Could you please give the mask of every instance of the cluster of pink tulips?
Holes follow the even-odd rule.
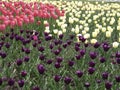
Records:
[[[7,27],[14,28],[16,26],[22,27],[24,24],[28,24],[33,23],[35,22],[35,18],[42,19],[40,18],[45,19],[53,18],[56,19],[60,17],[60,16],[64,16],[64,10],[60,11],[56,6],[49,4],[44,4],[40,2],[34,2],[26,3],[21,1],[17,2],[11,2],[1,1],[0,4],[0,30],[2,33]],[[40,24],[40,22],[38,19],[37,24]]]

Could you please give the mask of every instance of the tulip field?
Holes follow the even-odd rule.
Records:
[[[93,1],[61,1],[51,1],[47,0],[43,1],[27,0],[15,1],[13,0],[9,1],[1,0],[0,3],[0,90],[120,90],[120,2],[107,2],[101,1],[97,2]]]

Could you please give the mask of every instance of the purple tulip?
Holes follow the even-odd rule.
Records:
[[[10,48],[10,43],[6,43],[5,46],[6,48]]]
[[[50,58],[48,61],[47,59],[47,64],[51,64],[53,62]]]
[[[90,61],[89,63],[89,67],[94,67],[95,66],[95,62],[94,61]]]
[[[83,76],[83,72],[79,70],[78,71],[77,69],[76,74],[79,78]]]
[[[81,49],[77,46],[75,46],[75,50],[78,51]]]
[[[59,55],[60,54],[60,50],[57,50],[53,51],[55,55]]]
[[[94,48],[98,48],[100,45],[101,44],[97,42],[94,44]]]
[[[61,77],[62,76],[56,75],[55,74],[54,79],[57,83],[58,82],[60,81]]]
[[[90,52],[90,54],[89,54],[91,59],[95,59],[97,57],[97,53],[95,52]]]
[[[91,74],[93,74],[95,72],[95,68],[91,67],[88,68],[88,73]]]
[[[59,62],[56,62],[54,66],[57,68],[60,68],[61,66]]]
[[[111,47],[107,44],[105,43],[104,42],[102,46],[105,52],[107,52],[110,48]]]
[[[0,80],[0,85],[2,85],[3,81],[1,77]]]
[[[21,74],[22,77],[24,77],[28,74],[27,73],[26,71],[22,71]]]
[[[37,43],[35,42],[31,45],[33,45],[33,47],[37,47]]]
[[[120,76],[116,76],[116,78],[115,76],[116,82],[120,82]]]
[[[56,61],[60,63],[64,60],[63,59],[62,57],[56,57]]]
[[[85,82],[87,83],[84,83],[84,87],[89,88],[90,87],[90,83],[89,82]]]
[[[67,84],[71,83],[72,79],[69,77],[65,77],[64,80],[65,84]]]
[[[120,58],[120,52],[116,52],[116,56],[115,54],[116,58]]]
[[[66,43],[64,43],[63,46],[65,48],[69,45]]]
[[[45,40],[48,41],[52,39],[52,36],[45,36]]]
[[[31,89],[34,90],[39,90],[41,89],[37,86],[35,86]]]
[[[106,72],[104,72],[102,73],[102,77],[105,81],[105,79],[108,79],[108,75],[110,75]]]
[[[40,60],[44,60],[45,59],[45,55],[41,54],[39,57]]]
[[[63,34],[60,34],[59,37],[61,40],[63,38]]]
[[[52,44],[50,44],[49,47],[51,49],[53,49],[54,45]]]
[[[120,58],[116,58],[116,61],[119,65],[120,63]]]
[[[103,63],[107,60],[103,57],[100,57],[100,62]]]
[[[79,40],[83,42],[87,41],[86,40],[83,36],[79,36]]]
[[[112,83],[108,81],[106,82],[105,83],[105,88],[109,90],[111,89],[112,85]]]
[[[11,86],[13,86],[15,82],[15,80],[11,78],[8,80],[8,85]]]
[[[45,50],[43,46],[39,46],[41,47],[38,47],[38,49],[41,53],[42,52]]]
[[[45,67],[41,64],[40,63],[37,67],[39,73],[42,74],[45,72]]]
[[[80,60],[81,59],[81,55],[79,54],[75,56],[77,60]]]
[[[68,61],[68,64],[71,68],[73,66],[75,62],[73,61]]]
[[[25,56],[24,59],[25,62],[27,62],[31,59],[27,56]]]
[[[81,50],[79,51],[81,56],[84,56],[85,54],[85,50]]]
[[[19,87],[23,87],[24,85],[24,80],[19,80],[18,83]]]
[[[16,63],[18,66],[22,65],[23,62],[22,59],[17,59]]]

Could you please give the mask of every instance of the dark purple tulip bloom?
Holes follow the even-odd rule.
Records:
[[[25,62],[28,62],[30,58],[27,56],[25,56],[24,59]]]
[[[74,64],[74,61],[69,61],[68,64],[71,68]]]
[[[111,89],[112,85],[112,83],[108,81],[105,83],[105,88],[109,90]]]
[[[101,83],[101,80],[97,79],[99,80],[96,80],[97,83]]]
[[[4,52],[3,52],[0,54],[2,58],[4,58],[8,55]]]
[[[56,75],[55,74],[54,79],[57,83],[58,82],[60,81],[61,77],[62,76]]]
[[[1,77],[0,80],[0,85],[2,85],[3,81]]]
[[[60,63],[61,62],[63,61],[63,58],[61,57],[56,57],[56,61]]]
[[[95,68],[91,67],[88,68],[88,73],[91,74],[93,74],[95,72]]]
[[[28,74],[27,73],[26,71],[22,71],[21,74],[22,77],[24,77]]]
[[[35,86],[31,89],[34,90],[39,90],[41,89],[37,86]]]
[[[52,39],[52,36],[45,36],[45,40],[48,41]]]
[[[44,36],[48,36],[49,34],[50,33],[44,32]]]
[[[47,64],[50,64],[54,61],[51,60],[47,60]]]
[[[105,44],[102,45],[102,46],[105,52],[107,52],[110,48],[110,46]]]
[[[15,38],[16,42],[17,41],[20,39],[19,35],[16,35]]]
[[[98,48],[100,45],[101,44],[97,42],[94,44],[94,48]]]
[[[69,45],[71,45],[72,41],[70,40],[68,40],[67,43]]]
[[[75,43],[75,47],[76,46],[80,47],[80,43],[76,42],[78,43]]]
[[[31,45],[33,45],[33,47],[37,47],[37,43],[35,42]]]
[[[116,55],[114,55],[118,58],[120,58],[120,52],[116,52]]]
[[[75,56],[77,60],[80,60],[81,56],[80,54],[79,54]]]
[[[83,42],[87,41],[86,40],[83,36],[79,36],[79,40]]]
[[[85,82],[87,83],[84,83],[84,87],[89,88],[90,87],[90,83],[89,82]]]
[[[40,40],[38,40],[38,44],[41,44],[43,42]]]
[[[75,35],[70,35],[70,39],[74,39]]]
[[[67,43],[64,43],[63,46],[65,48],[68,46]]]
[[[6,33],[5,36],[8,37],[9,35],[9,33]]]
[[[5,40],[5,36],[2,36],[1,39],[2,40],[4,41]]]
[[[19,87],[23,87],[24,85],[24,80],[19,80],[18,83]]]
[[[10,35],[10,39],[13,40],[15,36],[14,35]]]
[[[23,52],[25,52],[26,48],[22,47],[21,50]]]
[[[63,38],[63,34],[60,34],[59,37],[61,40]]]
[[[108,79],[108,73],[107,72],[103,72],[102,74],[102,78],[105,80],[106,79]]]
[[[0,45],[3,46],[4,44],[4,42],[0,42]]]
[[[59,44],[59,40],[54,40],[54,44],[57,45]]]
[[[10,43],[6,43],[5,46],[7,48],[11,47],[10,46]]]
[[[84,46],[87,47],[90,45],[87,43],[85,43]]]
[[[41,53],[42,52],[45,50],[43,46],[39,46],[41,47],[38,47],[38,49]]]
[[[52,44],[50,44],[49,47],[51,49],[53,49],[54,45]]]
[[[119,65],[120,63],[120,58],[116,58],[116,61]]]
[[[21,35],[24,31],[25,30],[20,30]]]
[[[65,84],[67,84],[71,83],[72,79],[69,77],[65,77],[64,80]]]
[[[79,70],[75,72],[77,73],[76,74],[79,78],[83,76],[83,72]]]
[[[90,52],[90,54],[89,54],[91,59],[95,59],[97,57],[97,53],[95,52]]]
[[[59,62],[56,62],[54,66],[57,68],[60,68],[61,66]]]
[[[25,53],[28,54],[30,54],[30,49],[26,48],[28,49],[25,49]]]
[[[120,82],[120,76],[116,76],[116,78],[115,76],[116,82]]]
[[[15,80],[11,78],[8,80],[8,85],[11,86],[13,86],[15,82]]]
[[[41,54],[39,57],[40,60],[44,60],[45,59],[45,55]]]
[[[89,67],[94,67],[95,66],[95,62],[94,61],[90,61],[89,63]]]
[[[22,43],[24,41],[24,37],[20,36],[19,39]]]
[[[84,56],[85,54],[85,50],[81,50],[79,51],[81,56]]]
[[[77,46],[75,46],[75,50],[78,51],[81,49]]]
[[[103,57],[100,57],[100,62],[103,63],[107,60]]]
[[[59,55],[60,51],[61,50],[55,50],[54,53],[55,55]]]
[[[22,65],[23,62],[22,59],[18,59],[16,62],[16,63],[18,66]]]
[[[45,67],[41,64],[40,63],[37,67],[38,70],[40,74],[43,74],[45,71]]]

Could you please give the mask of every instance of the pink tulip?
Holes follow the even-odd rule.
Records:
[[[35,34],[33,37],[33,41],[34,39],[35,41],[39,39],[38,38]]]

